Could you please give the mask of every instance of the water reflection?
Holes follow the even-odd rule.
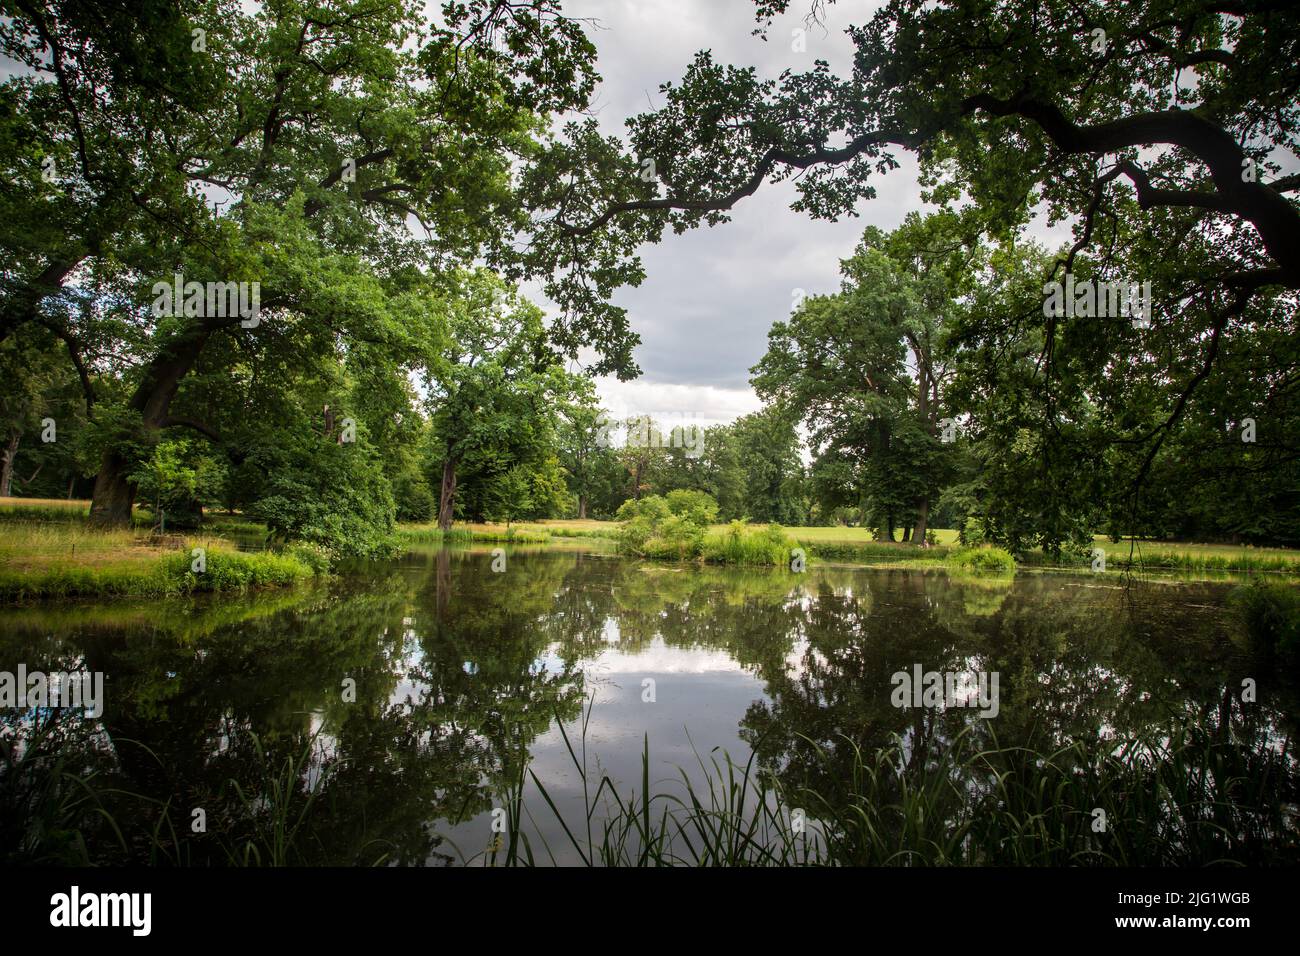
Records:
[[[882,748],[898,736],[918,769],[963,732],[978,745],[1050,750],[1082,741],[1099,746],[1183,724],[1244,743],[1278,779],[1278,800],[1293,800],[1295,687],[1284,675],[1262,672],[1238,643],[1221,584],[1100,585],[1095,578],[1051,574],[965,579],[934,573],[815,569],[806,574],[651,566],[597,554],[512,551],[504,573],[494,573],[488,549],[428,549],[303,590],[242,598],[7,609],[0,620],[0,668],[104,671],[107,701],[102,718],[18,709],[1,712],[9,763],[0,770],[0,852],[13,861],[61,862],[447,864],[478,853],[491,841],[493,812],[528,771],[537,774],[564,813],[582,815],[582,785],[555,721],[577,722],[587,696],[596,696],[587,743],[600,767],[618,780],[639,781],[642,740],[649,738],[658,775],[722,746],[743,762],[750,752],[788,786],[811,786],[829,802],[847,799],[853,754]],[[899,709],[891,704],[892,673],[925,670],[999,673],[998,718],[983,721],[968,707]],[[552,819],[530,823],[552,847],[565,843]],[[1242,679],[1257,681],[1257,703],[1241,700]],[[192,832],[197,808],[207,832]]]

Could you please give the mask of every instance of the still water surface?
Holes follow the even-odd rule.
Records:
[[[98,721],[65,720],[62,729],[87,775],[179,808],[229,806],[232,779],[249,795],[264,791],[280,766],[309,751],[312,757],[290,772],[321,791],[297,862],[454,865],[480,854],[492,839],[492,812],[524,768],[537,776],[571,823],[583,816],[583,784],[558,725],[580,749],[583,712],[590,706],[585,745],[593,780],[604,772],[626,790],[640,787],[643,744],[648,741],[651,778],[669,790],[682,769],[725,753],[742,765],[756,748],[760,765],[836,788],[835,774],[810,756],[814,741],[831,754],[880,747],[899,734],[912,746],[950,739],[962,730],[1039,750],[1157,731],[1184,721],[1209,730],[1227,725],[1261,748],[1279,749],[1295,724],[1269,673],[1255,673],[1225,606],[1226,583],[1126,582],[1117,577],[1020,573],[1013,578],[950,578],[946,573],[814,567],[807,574],[646,564],[599,553],[511,550],[504,573],[495,573],[489,550],[428,548],[299,591],[197,600],[90,603],[0,610],[0,669],[104,671],[106,707]],[[892,674],[927,670],[998,673],[998,715],[984,721],[973,708],[901,709],[892,704]],[[549,809],[534,799],[527,829],[566,863],[575,857]],[[9,711],[3,729],[21,748],[41,715]],[[1246,676],[1257,680],[1259,705],[1242,704],[1239,687]],[[125,858],[147,859],[146,848],[128,847]]]

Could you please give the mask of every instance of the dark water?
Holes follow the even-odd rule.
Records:
[[[556,721],[578,748],[585,702],[592,701],[585,740],[590,769],[639,788],[643,743],[648,739],[651,778],[664,784],[720,748],[742,764],[756,747],[758,763],[835,791],[835,755],[854,745],[869,751],[900,735],[912,749],[968,731],[1003,745],[1051,749],[1080,741],[1116,741],[1182,724],[1232,734],[1261,751],[1288,752],[1297,706],[1282,682],[1254,664],[1224,603],[1229,586],[1022,572],[1013,579],[952,579],[941,573],[814,568],[805,574],[637,564],[602,554],[512,551],[501,573],[488,550],[428,550],[294,592],[167,602],[117,602],[0,609],[0,670],[99,671],[105,675],[104,713],[92,721],[73,711],[0,711],[12,760],[57,743],[65,768],[112,793],[112,814],[155,821],[166,806],[176,827],[189,828],[193,808],[204,808],[210,833],[271,802],[277,786],[318,791],[285,862],[453,864],[481,853],[492,839],[493,812],[525,768],[538,776],[564,815],[583,815],[582,782]],[[921,670],[998,673],[997,717],[981,718],[974,707],[897,708],[891,675]],[[61,857],[59,821],[73,813],[11,788],[6,852],[25,845],[26,858]],[[92,837],[91,858],[162,862],[156,843],[101,834]],[[574,857],[548,807],[533,799],[530,828],[565,862]],[[50,816],[38,849],[15,831]],[[1256,701],[1241,700],[1246,678],[1256,681]],[[814,743],[833,758],[813,760]]]

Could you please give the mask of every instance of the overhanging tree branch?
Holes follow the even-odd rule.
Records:
[[[1269,184],[1242,178],[1250,158],[1228,132],[1193,111],[1174,109],[1142,113],[1090,126],[1073,123],[1058,106],[1026,94],[1004,99],[982,92],[961,101],[959,118],[983,112],[996,117],[1018,116],[1036,124],[1062,153],[1102,155],[1148,146],[1173,146],[1186,150],[1204,164],[1215,188],[1213,192],[1161,189],[1153,186],[1147,173],[1130,160],[1123,161],[1123,170],[1135,184],[1142,207],[1197,207],[1233,215],[1253,225],[1278,269],[1279,283],[1300,289],[1300,212],[1281,192],[1294,187],[1289,178]],[[937,129],[911,132],[897,129],[862,133],[840,148],[797,153],[778,145],[765,150],[748,178],[735,188],[718,197],[673,196],[612,204],[586,224],[558,223],[563,235],[589,236],[623,213],[653,211],[715,212],[731,209],[736,202],[753,194],[778,165],[798,169],[841,164],[879,146],[894,145],[917,151],[941,131]]]

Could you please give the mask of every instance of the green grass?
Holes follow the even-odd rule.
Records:
[[[1138,540],[1130,557],[1130,539],[1116,543],[1099,534],[1094,543],[1107,551],[1107,568],[1154,572],[1229,573],[1300,573],[1300,550],[1223,544]],[[787,528],[789,535],[813,558],[854,563],[900,565],[922,562],[927,566],[941,566],[958,541],[955,529],[933,529],[938,546],[925,548],[910,543],[877,541],[871,528],[825,526]],[[400,533],[403,541],[436,543],[503,542],[546,544],[557,538],[616,540],[618,523],[590,518],[515,522],[508,535],[503,526],[486,524],[458,525],[446,536],[433,525],[401,525]],[[0,498],[0,521],[10,518],[75,523],[88,516],[88,500]],[[204,530],[220,534],[263,534],[264,526],[238,515],[206,514]],[[1084,568],[1091,564],[1091,555],[1068,556],[1054,561],[1036,550],[1020,556],[1021,563],[1035,567]],[[134,517],[137,526],[147,527],[153,523],[147,508],[141,508]],[[710,527],[708,536],[725,535],[729,525],[720,524]]]
[[[552,519],[548,520],[516,523],[519,528],[546,534],[552,537],[583,538],[595,538],[613,540],[617,538],[619,526],[617,522],[594,519]]]
[[[83,522],[89,517],[90,501],[83,499],[30,499],[9,497],[0,499],[0,522],[15,520],[76,523]],[[239,514],[230,515],[219,512],[207,511],[203,519],[204,532],[250,534],[265,533],[266,528],[264,524],[250,520]],[[151,509],[146,505],[139,505],[132,514],[132,525],[148,529],[155,524],[156,519]]]
[[[550,541],[549,533],[530,529],[522,526],[474,525],[455,525],[445,532],[433,524],[405,524],[398,527],[398,538],[404,543],[431,543],[464,544],[475,542],[491,542],[529,544],[544,544]]]
[[[723,532],[712,531],[703,538],[700,555],[704,562],[748,566],[787,566],[791,564],[797,544],[779,525],[770,525],[764,528],[749,527],[740,522],[734,522]]]
[[[267,528],[264,523],[247,519],[240,515],[229,515],[218,513],[208,513],[204,515],[203,530],[218,534],[266,535]]]
[[[945,560],[950,567],[959,571],[978,572],[992,572],[1001,573],[1014,572],[1016,564],[1014,557],[1004,549],[991,546],[984,546],[975,548],[960,548],[949,553]]]
[[[1256,572],[1300,573],[1300,551],[1281,548],[1260,548],[1234,545],[1156,541],[1139,541],[1130,560],[1130,541],[1114,543],[1104,536],[1096,536],[1096,545],[1106,549],[1108,569],[1199,573]],[[949,554],[958,547],[958,532],[953,529],[933,529],[938,544],[924,548],[911,543],[877,541],[871,528],[833,526],[829,527],[790,527],[785,530],[811,559],[887,566],[944,567]],[[559,538],[617,540],[619,527],[617,522],[589,519],[560,519],[515,523],[516,540],[543,543]],[[1036,550],[1021,556],[1021,563],[1034,567],[1085,568],[1091,564],[1091,555],[1067,556],[1055,561]],[[456,526],[448,542],[506,540],[498,525]],[[434,526],[404,525],[402,530],[407,540],[444,541]],[[710,526],[706,537],[713,552],[720,556],[719,541],[729,530],[727,523]],[[663,558],[676,558],[677,548],[664,548]],[[520,533],[538,537],[520,538]]]
[[[435,525],[421,524],[403,524],[398,526],[397,533],[399,541],[406,544],[417,543],[468,543],[473,540],[472,532],[468,528],[455,526],[445,532]]]
[[[328,567],[324,556],[307,546],[292,546],[279,551],[240,553],[225,539],[203,536],[153,538],[141,529],[97,529],[82,522],[5,520],[0,538],[0,599],[7,602],[82,596],[156,596],[289,585],[324,572]],[[204,571],[195,573],[193,548],[204,548]]]
[[[867,541],[857,542],[818,542],[806,538],[803,533],[807,529],[800,528],[791,530],[801,546],[805,547],[809,554],[819,559],[860,563],[927,563],[938,566],[950,551],[946,546],[918,547],[910,544]]]
[[[295,551],[246,553],[209,550],[206,555],[206,569],[201,573],[194,573],[189,551],[128,563],[94,566],[70,564],[53,564],[36,571],[0,567],[0,600],[13,601],[90,596],[164,596],[208,592],[242,591],[252,588],[288,586],[320,574],[319,565]]]
[[[612,529],[600,528],[589,529],[547,525],[523,526],[532,533],[538,533],[557,538],[580,538],[606,540],[614,540],[616,535],[616,525]]]
[[[549,542],[550,537],[549,533],[512,527],[483,526],[485,527],[472,529],[472,539],[476,541],[531,544],[543,544]]]
[[[875,540],[873,529],[858,527],[836,526],[811,526],[790,528],[791,532],[805,545],[878,545],[882,547],[915,547],[914,543],[897,541],[892,542]],[[935,534],[938,546],[949,546],[957,544],[957,531],[948,529],[931,529]]]
[[[1133,546],[1127,541],[1116,544],[1105,538],[1098,537],[1095,546],[1104,550],[1107,571],[1171,572],[1300,573],[1300,553],[1283,549],[1258,549],[1226,545],[1152,543],[1146,542]],[[1093,559],[1091,552],[1052,558],[1035,549],[1021,556],[1019,561],[1031,566],[1066,568],[1089,568]]]
[[[1188,571],[1220,571],[1293,573],[1300,572],[1300,558],[1236,551],[1181,550],[1177,551],[1135,551],[1131,558],[1127,548],[1119,545],[1119,553],[1113,557],[1114,552],[1107,548],[1107,564],[1126,569]]]
[[[1300,550],[1278,547],[1260,547],[1249,545],[1215,543],[1177,542],[1166,540],[1122,538],[1118,543],[1103,535],[1095,535],[1094,540],[1096,545],[1112,550],[1127,552],[1132,543],[1138,551],[1150,551],[1154,553],[1172,553],[1210,557],[1235,557],[1244,555],[1262,558],[1277,558],[1288,559],[1293,562],[1300,562]]]

